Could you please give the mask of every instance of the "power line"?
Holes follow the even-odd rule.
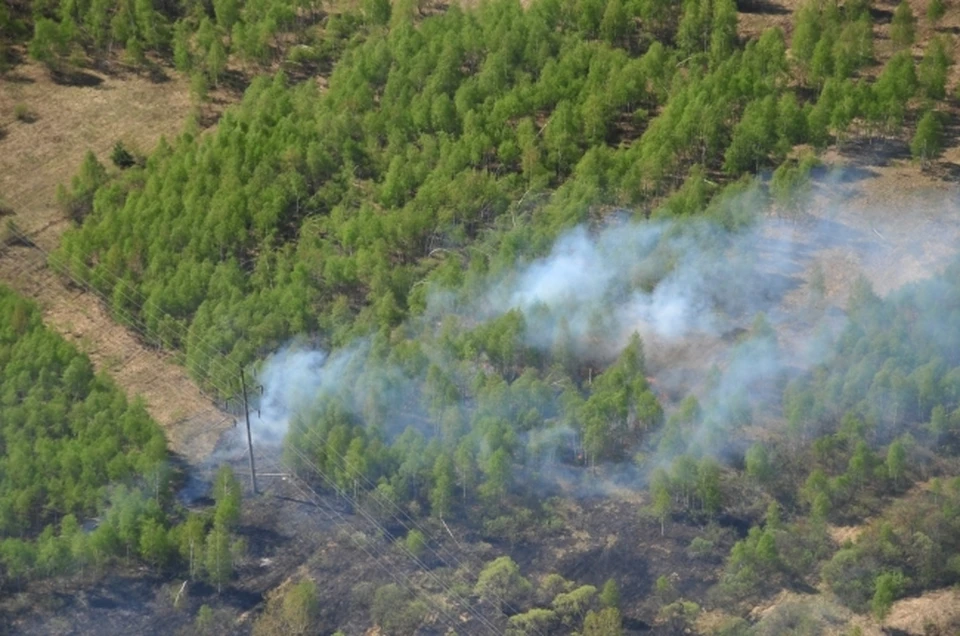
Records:
[[[428,570],[425,564],[405,546],[402,546],[402,550],[412,559],[417,566],[424,570],[441,589],[450,596],[455,596],[465,609],[469,613],[494,633],[499,633],[499,631],[488,619],[478,612],[448,586],[447,586]],[[145,332],[146,326],[141,320],[137,319],[130,313],[122,309],[115,307],[111,307],[114,311],[129,322],[129,326],[142,336],[148,338]],[[85,281],[79,280],[66,268],[63,269],[65,275],[83,288],[87,289],[102,300],[106,301],[105,296],[90,284]],[[355,501],[343,494],[351,503],[355,509],[361,511],[363,517],[369,522],[374,524],[380,531],[385,533],[386,529],[371,515],[365,510]],[[301,451],[291,446],[292,449],[307,463],[313,466],[319,476],[336,489],[336,486],[329,477],[321,471],[305,457]],[[33,246],[48,257],[48,261],[53,261],[52,257],[45,251],[34,244]],[[43,281],[37,281],[39,285],[53,291],[53,287]],[[214,358],[207,353],[206,358],[208,362]],[[217,386],[212,380],[210,383],[222,391],[222,388]],[[169,314],[158,308],[158,311],[169,316]],[[253,460],[252,449],[251,446],[251,464]],[[142,327],[142,329],[135,326],[139,323]],[[38,267],[36,271],[40,271],[43,267]],[[206,396],[201,389],[200,393]],[[161,382],[166,382],[162,378]]]

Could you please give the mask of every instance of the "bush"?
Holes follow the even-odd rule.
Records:
[[[111,155],[111,160],[117,168],[124,169],[136,165],[137,161],[133,154],[126,148],[122,142],[118,140],[114,146]]]
[[[426,550],[427,544],[426,539],[420,531],[415,529],[410,531],[404,541],[404,544],[407,551],[416,558],[420,558]]]
[[[911,152],[914,158],[924,161],[937,157],[942,149],[944,136],[943,127],[938,114],[934,111],[928,111],[919,121],[915,135],[911,143]]]
[[[521,574],[518,566],[510,557],[504,556],[496,559],[483,568],[479,576],[475,589],[475,593],[485,600],[503,609],[506,605],[516,606],[524,602],[533,587]]]
[[[707,539],[700,537],[695,537],[688,546],[687,551],[688,558],[705,559],[711,558],[714,554],[714,543]]]
[[[14,115],[17,120],[26,123],[31,123],[37,120],[34,114],[26,104],[21,102],[16,104],[14,107]]]
[[[396,584],[387,584],[376,591],[371,609],[371,618],[386,634],[403,634],[412,633],[419,627],[427,613],[427,608],[422,601],[412,599],[411,593]]]

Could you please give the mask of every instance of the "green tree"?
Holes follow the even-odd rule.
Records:
[[[597,611],[589,611],[584,620],[582,632],[583,636],[620,636],[623,634],[621,613],[616,607],[608,607]]]
[[[937,111],[927,111],[918,123],[916,132],[911,142],[911,152],[914,157],[922,161],[927,161],[939,155],[942,150],[944,139],[943,127]]]
[[[931,25],[937,24],[944,15],[946,11],[946,4],[945,0],[929,0],[927,7],[927,13],[926,11],[927,18]]]
[[[172,553],[172,549],[166,528],[160,523],[154,519],[147,519],[142,526],[140,536],[140,554],[146,561],[158,569],[162,569],[169,563]]]
[[[229,530],[221,524],[216,524],[207,536],[204,558],[204,566],[207,580],[217,588],[218,594],[222,591],[222,587],[232,578],[234,570],[233,552],[231,551]]]
[[[795,13],[794,26],[791,43],[791,50],[794,58],[804,64],[808,64],[812,61],[815,50],[820,38],[821,30],[819,12],[815,2],[809,0]]]
[[[440,518],[449,515],[455,497],[456,479],[452,460],[445,454],[440,454],[435,462],[433,470],[433,487],[430,493],[431,513]]]
[[[899,439],[889,445],[885,465],[888,476],[893,482],[895,487],[899,487],[901,481],[904,477],[906,469],[906,451],[904,445]]]
[[[364,5],[364,14],[368,22],[375,25],[385,25],[390,22],[391,10],[391,5],[389,0],[365,0]]]
[[[615,580],[611,578],[606,581],[600,593],[599,600],[602,607],[607,608],[619,608],[621,599],[620,590]]]
[[[182,73],[189,73],[193,67],[193,59],[192,48],[190,44],[190,33],[189,28],[186,22],[182,20],[177,22],[174,29],[173,44],[173,56],[175,68]]]
[[[917,72],[919,85],[929,99],[938,100],[943,99],[946,94],[946,85],[949,67],[951,63],[944,40],[939,36],[931,39],[924,53],[924,57],[918,68]]]
[[[600,25],[600,35],[607,42],[612,45],[623,44],[627,37],[631,27],[631,20],[626,7],[622,0],[608,0]]]
[[[239,521],[241,508],[242,494],[239,482],[229,464],[222,464],[215,475],[212,492],[216,504],[214,512],[214,522],[229,530],[233,529]]]
[[[229,33],[234,25],[238,20],[240,16],[240,5],[238,0],[214,0],[213,6],[218,26],[226,32]]]
[[[516,563],[509,556],[502,556],[487,564],[480,573],[475,588],[475,593],[485,600],[503,609],[503,604],[520,605],[533,589],[528,580],[523,577]]]
[[[871,603],[871,609],[876,617],[882,620],[887,614],[894,601],[902,594],[906,581],[901,571],[888,571],[880,574],[876,577],[874,586],[875,590]]]
[[[296,584],[283,595],[281,609],[284,625],[284,633],[300,636],[316,633],[316,624],[320,616],[320,608],[317,584],[310,580],[303,580]]]
[[[427,612],[427,608],[422,602],[413,600],[409,592],[396,584],[388,584],[377,589],[370,609],[371,617],[376,624],[380,626],[386,634],[413,634],[422,622]]]
[[[766,484],[773,477],[774,473],[770,458],[765,446],[761,443],[754,443],[748,450],[745,456],[746,473],[751,478],[762,484]]]
[[[673,498],[670,489],[670,482],[667,473],[662,469],[658,469],[654,474],[651,480],[650,490],[652,499],[652,512],[659,521],[661,528],[661,536],[664,536],[666,519],[671,515],[673,507]]]
[[[557,622],[556,612],[543,608],[533,608],[526,612],[514,615],[509,620],[507,632],[508,636],[533,636],[536,634],[543,634],[550,633],[552,628],[554,628]]]
[[[508,492],[512,479],[512,464],[510,455],[504,448],[500,448],[491,454],[484,467],[485,480],[480,489],[481,495],[487,502],[492,504],[501,502]]]
[[[896,8],[891,24],[890,31],[890,36],[893,42],[900,47],[909,47],[913,45],[915,38],[916,19],[908,2],[904,0]]]
[[[64,40],[62,31],[56,22],[47,18],[38,18],[34,24],[34,35],[29,45],[29,56],[43,64],[53,71],[57,71],[61,69],[64,56],[67,54],[68,42]]]
[[[712,64],[718,65],[727,60],[734,49],[737,38],[737,6],[733,0],[713,0],[713,14],[710,44],[710,53]]]
[[[219,36],[214,39],[207,52],[206,59],[206,69],[208,77],[215,87],[219,85],[219,81],[226,67],[227,61],[227,54],[222,41]]]
[[[419,559],[424,553],[427,547],[427,541],[423,533],[415,529],[409,532],[404,540],[404,546],[407,552]]]

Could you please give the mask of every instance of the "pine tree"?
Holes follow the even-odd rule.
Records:
[[[602,20],[600,24],[600,35],[606,42],[612,45],[620,45],[624,43],[630,30],[630,17],[622,0],[609,0],[605,9]]]
[[[599,600],[602,607],[607,608],[619,608],[621,599],[620,589],[615,580],[611,578],[606,581],[599,596]]]
[[[453,463],[446,454],[441,454],[437,459],[433,468],[433,478],[434,484],[430,494],[431,508],[431,513],[441,519],[450,513],[454,497],[454,490],[456,486]]]
[[[806,3],[796,14],[791,43],[791,50],[794,58],[805,64],[809,64],[813,58],[814,52],[819,41],[821,32],[819,11],[812,0]]]
[[[47,18],[38,18],[34,25],[34,35],[29,45],[29,56],[44,64],[51,70],[57,70],[61,68],[63,58],[66,53],[67,43],[63,40],[61,31],[57,23]]]
[[[368,23],[375,25],[385,25],[390,22],[391,10],[391,5],[389,0],[364,0],[364,14]]]
[[[914,158],[925,162],[939,155],[943,147],[944,137],[943,127],[937,112],[928,110],[923,116],[918,123],[916,132],[911,143],[911,152]]]
[[[714,0],[710,47],[711,61],[715,66],[726,60],[733,50],[736,43],[737,33],[737,6],[733,0]]]
[[[927,7],[927,18],[931,25],[937,24],[944,15],[946,11],[946,4],[945,0],[929,0]]]
[[[903,575],[900,571],[893,571],[891,572],[885,572],[877,576],[875,580],[875,592],[871,602],[871,608],[874,614],[877,618],[882,620],[887,614],[895,599],[901,595],[905,586],[905,579]]]
[[[908,47],[912,46],[915,40],[915,35],[916,19],[908,2],[903,0],[898,6],[894,13],[890,29],[890,36],[894,43],[900,47]]]
[[[233,556],[230,546],[230,533],[222,524],[216,524],[207,536],[204,557],[204,566],[207,580],[217,588],[218,594],[222,591],[223,585],[229,581],[233,574]]]
[[[173,43],[174,49],[174,63],[177,70],[183,73],[190,73],[193,64],[192,55],[189,39],[189,29],[186,22],[181,20],[175,26]]]
[[[904,476],[906,464],[906,451],[904,445],[899,439],[889,445],[886,461],[886,467],[888,476],[893,482],[895,487],[899,487],[900,483]]]
[[[241,507],[242,493],[240,485],[231,467],[227,464],[222,464],[215,477],[212,489],[212,493],[216,503],[214,514],[215,523],[229,530],[235,527],[239,520]]]
[[[673,506],[673,499],[671,491],[669,478],[663,469],[658,469],[653,475],[650,488],[652,500],[652,512],[659,521],[661,528],[661,536],[665,535],[665,522],[672,512]]]
[[[227,55],[223,43],[218,35],[213,41],[207,53],[206,60],[206,68],[208,76],[215,87],[218,86],[219,81],[226,67],[227,61]]]
[[[948,71],[951,61],[945,44],[942,38],[938,36],[931,39],[924,53],[924,57],[918,68],[918,81],[927,97],[933,100],[942,100],[946,94],[946,86]]]

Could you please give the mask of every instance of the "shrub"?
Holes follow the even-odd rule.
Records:
[[[111,153],[111,161],[119,168],[124,169],[133,166],[137,161],[133,154],[126,148],[122,142],[118,140],[115,144]]]
[[[23,102],[15,104],[14,109],[14,115],[17,120],[26,123],[31,123],[36,120],[35,116],[28,106]]]

